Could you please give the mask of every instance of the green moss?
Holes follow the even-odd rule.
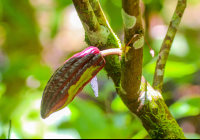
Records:
[[[106,59],[106,63],[109,63],[109,65],[105,66],[105,69],[111,73],[109,75],[112,77],[111,75],[115,75],[115,86],[118,87],[120,86],[121,70],[120,72],[121,68],[121,65],[119,61],[119,56],[115,55],[109,55],[111,56],[107,56]],[[120,42],[115,34],[111,33],[110,33],[107,38],[107,43],[106,43],[109,47],[110,48],[119,48],[120,44]]]
[[[89,18],[89,25],[90,23],[89,27],[94,27],[95,25],[94,26],[95,17],[91,18]]]
[[[163,100],[161,99],[153,99],[155,100],[151,102],[153,103],[149,103],[149,106],[150,112],[144,110],[146,115],[142,115],[141,118],[142,119],[148,122],[150,130],[148,130],[148,132],[151,138],[154,139],[158,139],[163,138],[167,139],[178,138],[184,138],[184,136],[182,130],[176,122],[176,121],[174,118],[170,117],[167,116],[171,114],[167,114],[166,111],[165,106],[163,106]],[[156,119],[153,121],[151,120],[153,119],[148,116],[151,116]],[[170,118],[172,119],[169,119]]]
[[[112,48],[117,47],[119,46],[118,41],[112,33],[110,33],[107,39],[107,44],[110,45],[115,46]]]
[[[83,9],[84,14],[85,13],[88,13],[90,11]]]
[[[140,80],[141,80],[141,76],[137,76],[137,79]]]
[[[85,31],[85,41],[90,47],[91,43],[87,34],[86,33]]]
[[[156,90],[159,90],[162,84],[163,83],[159,84],[158,85],[153,87],[155,91]]]
[[[120,63],[121,61],[121,67],[124,68],[125,66],[125,58],[124,54],[122,54],[121,59]]]
[[[116,68],[118,69],[113,69],[112,72],[115,73],[120,73],[119,70],[120,68],[121,70],[121,66],[119,62],[119,57],[116,55],[112,57],[111,58],[109,62],[111,66]]]
[[[141,91],[145,91],[146,85],[144,82],[141,82],[140,89]]]
[[[152,101],[150,103],[150,108],[154,109],[158,108],[158,106],[153,98]]]
[[[106,72],[107,71],[109,71],[109,76],[110,76],[115,79],[114,82],[115,82],[115,86],[119,87],[120,85],[121,72],[120,69],[121,71],[121,66],[119,61],[119,57],[116,55],[109,55],[111,56],[106,56],[105,58],[107,65],[105,65]]]

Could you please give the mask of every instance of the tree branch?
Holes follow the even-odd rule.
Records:
[[[174,13],[172,18],[166,35],[163,41],[159,54],[156,65],[154,76],[153,84],[153,88],[161,93],[163,85],[163,81],[164,71],[167,60],[170,50],[171,46],[177,31],[179,25],[183,14],[186,7],[187,0],[178,0],[177,6]]]
[[[106,63],[105,69],[114,82],[116,87],[116,91],[130,111],[139,119],[149,134],[151,138],[185,138],[181,129],[175,120],[170,113],[160,93],[154,90],[147,82],[142,75],[142,67],[144,36],[143,38],[144,33],[142,24],[139,0],[122,0],[122,7],[123,5],[122,13],[125,29],[125,43],[129,42],[134,35],[137,34],[133,39],[130,45],[129,49],[123,48],[123,53],[121,62],[121,66],[119,62],[118,56],[114,55],[108,56],[105,57]],[[86,40],[89,45],[99,46],[99,49],[102,50],[112,48],[119,48],[121,44],[120,44],[119,40],[113,32],[108,23],[99,4],[98,0],[73,0],[76,9],[86,32]]]
[[[121,64],[122,68],[121,82],[120,89],[122,91],[120,95],[121,98],[126,100],[126,102],[137,102],[137,101],[139,97],[139,93],[141,81],[142,72],[143,52],[144,36],[143,38],[144,32],[142,24],[139,0],[122,0],[122,16],[124,24],[125,38],[124,37],[125,43],[126,45],[136,33],[138,35],[132,39],[134,40],[128,45],[130,46],[128,52],[122,56]]]
[[[121,46],[120,40],[118,38],[114,33],[110,27],[97,0],[73,0],[74,5],[83,25],[84,28],[86,32],[86,42],[88,45],[97,46],[101,50],[103,50],[111,48],[120,48]],[[115,55],[110,55],[112,56],[107,56],[105,57],[106,63],[105,67],[104,67],[107,72],[107,74],[113,81],[116,87],[119,87],[120,80],[121,74],[121,68],[119,60],[119,57]]]
[[[155,91],[147,81],[146,81],[143,76],[141,82],[140,95],[138,99],[139,106],[137,103],[137,110],[133,110],[132,112],[134,112],[138,117],[141,121],[144,127],[147,131],[152,139],[185,139],[184,133],[182,132],[182,128],[180,128],[178,124],[171,114],[161,95],[158,91]],[[132,103],[132,106],[134,106],[134,103]]]
[[[132,43],[130,43],[130,49],[126,54],[127,60],[126,62],[126,58],[122,57],[121,65],[122,65],[121,83],[120,87],[121,91],[119,95],[131,112],[135,114],[139,119],[149,134],[151,138],[185,138],[181,129],[169,111],[160,93],[154,90],[147,82],[142,75],[143,48],[144,40],[144,32],[142,24],[141,15],[140,2],[139,0],[122,0],[122,15],[124,24],[125,36],[125,44],[131,39],[133,35],[138,34],[136,38],[133,39]]]

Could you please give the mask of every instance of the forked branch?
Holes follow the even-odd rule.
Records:
[[[160,93],[154,90],[147,82],[142,75],[143,48],[144,40],[144,32],[142,24],[142,19],[139,0],[122,0],[122,15],[125,28],[125,44],[127,44],[135,34],[138,34],[132,41],[129,46],[129,49],[124,48],[121,50],[129,50],[123,52],[122,56],[121,65],[117,55],[105,56],[106,64],[105,69],[114,82],[116,87],[116,91],[130,111],[137,116],[149,134],[151,138],[185,138],[183,133],[176,121],[170,113]],[[86,40],[88,45],[97,46],[101,50],[112,48],[119,48],[121,44],[120,44],[119,40],[113,32],[108,23],[99,4],[98,0],[73,0],[75,7],[82,22],[84,28],[86,32]]]

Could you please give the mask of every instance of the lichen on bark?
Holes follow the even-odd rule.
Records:
[[[137,34],[138,35],[132,39],[134,40],[130,43],[128,51],[124,51],[125,55],[121,55],[121,61],[119,61],[119,57],[116,55],[106,56],[105,59],[106,63],[105,68],[107,74],[113,81],[115,85],[118,94],[124,103],[133,114],[140,120],[144,127],[148,132],[151,138],[185,138],[183,133],[181,129],[169,111],[160,93],[154,89],[161,86],[163,81],[153,88],[149,85],[142,75],[143,50],[144,38],[144,31],[142,23],[142,17],[140,7],[140,0],[122,0],[122,14],[124,22],[125,28],[124,27],[125,36],[124,41],[126,45],[129,42],[133,36]],[[111,28],[99,4],[98,0],[73,0],[75,7],[82,22],[84,28],[86,32],[86,36],[85,41],[90,45],[97,46],[101,50],[112,48],[120,48],[121,44],[118,38],[114,33]],[[173,18],[174,22],[172,27],[177,26],[180,20],[176,20],[176,14]],[[158,75],[165,71],[163,69],[158,69]],[[168,36],[167,44],[169,44],[173,41]],[[160,59],[160,63],[164,62],[165,58]],[[174,29],[169,31],[169,34],[173,33]],[[161,52],[164,54],[169,53],[166,51]],[[178,0],[182,2],[187,0]],[[125,62],[125,56],[128,59]],[[86,12],[89,8],[90,12]],[[97,39],[101,37],[104,39]]]
[[[158,69],[160,69],[164,70],[167,60],[167,59],[169,55],[170,49],[175,36],[179,25],[185,9],[186,7],[187,0],[178,0],[178,2],[174,13],[172,18],[166,35],[163,41],[162,45],[160,49],[159,56],[157,60],[154,76],[153,85],[154,89],[160,92],[162,91],[163,84],[163,80],[164,74],[162,75],[160,75]]]

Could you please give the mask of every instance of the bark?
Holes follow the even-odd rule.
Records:
[[[142,75],[143,48],[144,40],[144,31],[141,18],[142,19],[139,0],[122,0],[122,16],[124,24],[125,40],[125,44],[130,41],[133,36],[135,37],[133,39],[127,47],[122,47],[123,52],[121,61],[120,63],[119,59],[117,55],[111,55],[105,57],[106,62],[105,69],[109,77],[111,77],[116,87],[116,91],[121,98],[124,103],[129,109],[141,122],[149,134],[151,138],[185,138],[181,128],[179,126],[169,111],[159,91],[154,90],[147,82]],[[98,1],[99,0],[73,0],[74,5],[79,16],[81,20],[86,33],[86,41],[88,45],[97,46],[101,50],[112,48],[120,48],[121,44],[118,38],[114,33],[110,27],[108,22],[105,17]]]
[[[154,76],[153,85],[154,89],[160,92],[162,91],[163,83],[164,71],[167,60],[170,50],[171,46],[177,31],[179,25],[185,9],[186,7],[187,0],[178,0],[177,6],[174,13],[172,18],[166,35],[163,41],[159,54],[156,65]]]

